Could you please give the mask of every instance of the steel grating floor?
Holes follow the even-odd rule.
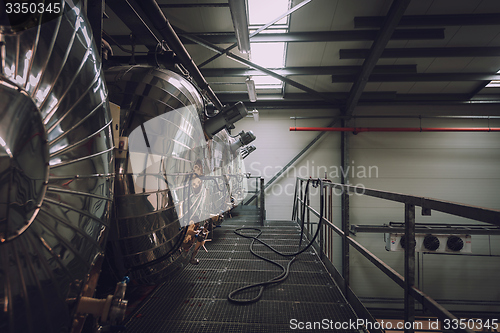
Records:
[[[223,222],[222,227],[214,229],[212,241],[206,244],[209,253],[200,251],[197,257],[200,261],[199,265],[189,265],[175,277],[157,287],[135,310],[129,317],[126,324],[126,333],[165,332],[293,332],[292,322],[322,322],[326,320],[330,323],[355,321],[357,317],[324,267],[320,259],[312,249],[300,254],[291,267],[290,275],[285,282],[267,287],[261,300],[256,303],[245,305],[234,304],[228,301],[227,297],[230,292],[248,284],[266,281],[281,273],[281,269],[252,255],[249,251],[250,240],[238,236],[232,231],[243,226],[260,228],[263,232],[260,238],[280,251],[287,252],[296,251],[301,229],[293,222],[279,221],[266,221],[264,228],[259,226],[258,215],[250,207],[244,207],[237,216]],[[285,266],[289,259],[278,255],[260,244],[254,246],[256,252]],[[357,330],[314,330],[300,329],[305,332],[324,331],[347,332],[361,332]],[[235,298],[256,296],[256,289]]]

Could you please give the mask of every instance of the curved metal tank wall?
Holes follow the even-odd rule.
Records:
[[[85,316],[75,316],[77,303],[81,296],[93,296],[100,269],[108,230],[113,184],[113,149],[111,135],[111,120],[107,100],[107,92],[91,31],[79,6],[70,1],[61,3],[62,14],[50,21],[27,29],[13,30],[7,25],[0,26],[1,55],[0,92],[0,332],[69,332],[72,328],[77,331]]]
[[[116,275],[128,274],[134,283],[157,283],[165,279],[173,272],[183,267],[192,257],[194,240],[189,241],[194,224],[206,221],[212,217],[232,208],[230,187],[227,173],[233,169],[228,167],[239,154],[230,152],[229,145],[236,140],[230,137],[225,130],[219,132],[213,140],[207,140],[203,130],[204,101],[196,88],[183,77],[171,71],[144,66],[124,66],[109,68],[105,73],[110,93],[110,101],[120,106],[120,137],[128,140],[128,146],[123,155],[116,160],[115,204],[112,235],[110,239],[109,253]]]

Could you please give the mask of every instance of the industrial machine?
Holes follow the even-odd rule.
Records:
[[[197,238],[201,244],[221,214],[231,209],[243,199],[245,191],[242,159],[238,149],[242,145],[240,141],[230,136],[226,127],[247,114],[243,104],[222,111],[212,119],[205,115],[205,103],[194,85],[180,75],[171,71],[147,66],[122,66],[108,69],[106,75],[109,91],[109,99],[120,107],[120,142],[124,142],[116,159],[116,173],[113,228],[116,232],[111,235],[110,257],[117,275],[127,275],[136,283],[157,283],[189,262],[195,263],[193,241]],[[227,119],[231,112],[236,114]],[[215,121],[219,125],[211,126]]]
[[[247,115],[243,103],[223,108],[210,116],[205,112],[206,102],[196,86],[183,76],[172,71],[143,66],[111,67],[104,76],[98,51],[79,1],[59,1],[48,15],[0,16],[0,332],[81,332],[87,317],[92,317],[91,329],[114,326],[123,319],[127,303],[124,298],[127,284],[159,283],[189,262],[197,264],[195,256],[211,230],[224,214],[242,200],[246,193],[241,149],[256,137],[233,138],[228,131],[232,123]],[[109,283],[114,292],[101,299],[94,298],[98,283]],[[111,271],[117,278],[111,282],[98,282],[101,270]],[[119,106],[119,111],[112,117],[110,101]]]

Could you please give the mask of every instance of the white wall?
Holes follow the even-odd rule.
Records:
[[[360,182],[371,188],[434,198],[492,208],[500,209],[499,193],[500,183],[500,133],[362,133],[351,136],[351,159],[359,165],[378,165],[379,178],[351,179],[352,184]],[[420,279],[416,282],[423,291],[438,300],[467,300],[500,301],[500,291],[495,282],[500,271],[500,257],[457,256],[426,254],[420,256]],[[353,286],[358,295],[366,297],[401,297],[401,289],[391,282],[386,285],[380,282],[388,280],[376,268],[359,255],[353,253],[351,272]],[[374,198],[355,196],[351,202],[350,219],[351,224],[381,224],[393,221],[404,221],[403,205]],[[383,247],[383,234],[359,234],[356,239],[402,274],[404,273],[403,252],[386,252]],[[488,120],[422,119],[422,127],[488,127]],[[472,236],[473,254],[489,254],[500,255],[499,237]],[[476,223],[473,221],[435,212],[430,216],[422,216],[417,208],[416,223]],[[357,126],[371,126],[420,127],[420,120],[368,120],[356,120]],[[450,310],[471,310],[469,306],[447,305]],[[474,310],[498,311],[499,307],[478,307]],[[490,120],[489,126],[500,127],[498,120]]]
[[[334,115],[336,111],[318,110],[299,111],[295,110],[261,110],[259,115],[260,120],[256,122],[251,118],[247,118],[236,123],[236,129],[232,131],[233,135],[242,130],[252,130],[257,138],[252,144],[256,146],[257,150],[250,154],[244,161],[247,172],[251,172],[252,176],[263,176],[266,183],[306,146],[311,141],[317,136],[319,132],[290,132],[289,128],[295,126],[325,126],[332,120],[326,119],[302,120],[291,120],[290,116],[310,116],[330,114]],[[291,216],[291,210],[296,176],[307,177],[311,176],[318,177],[324,177],[324,170],[331,171],[330,166],[340,166],[340,156],[335,152],[340,145],[340,135],[336,133],[326,133],[321,140],[297,161],[291,169],[280,177],[266,192],[266,206],[267,220],[289,220]]]
[[[350,153],[351,167],[356,171],[349,183],[376,189],[428,197],[492,208],[500,209],[500,133],[396,133],[361,133],[350,136]],[[416,282],[423,291],[436,299],[448,299],[500,301],[500,289],[495,282],[500,273],[500,257],[457,256],[427,254],[419,256],[420,279]],[[324,115],[325,111],[272,110],[260,112],[260,122],[255,122],[251,117],[237,123],[237,129],[253,130],[258,137],[254,144],[258,149],[245,160],[247,170],[254,175],[264,175],[266,182],[314,138],[319,132],[289,132],[289,126],[324,126],[331,120],[290,120],[289,116],[305,116]],[[293,187],[295,175],[319,177],[318,170],[327,169],[329,174],[340,167],[340,134],[331,132],[325,135],[295,166],[295,171],[282,178],[266,193],[267,219],[290,219],[293,196]],[[353,249],[351,255],[351,285],[359,297],[392,298],[402,297],[402,290]],[[403,205],[374,198],[352,196],[350,212],[351,224],[380,224],[404,220]],[[350,122],[350,126],[367,127],[476,127],[500,127],[500,120],[476,120],[422,119],[421,124],[418,119],[358,119]],[[355,114],[404,114],[409,111],[413,114],[430,115],[462,114],[467,115],[479,115],[483,112],[493,113],[496,106],[481,106],[429,107],[371,107],[359,107]],[[357,234],[356,239],[373,253],[403,274],[403,253],[385,251],[383,234]],[[473,254],[491,254],[500,256],[500,237],[473,236],[472,243]],[[475,223],[472,221],[434,212],[429,216],[421,216],[417,207],[416,222],[461,223]],[[468,306],[446,305],[451,310],[471,310]],[[500,311],[499,307],[475,307],[479,311]],[[338,220],[340,200],[336,201],[334,209]],[[366,174],[358,172],[366,169]],[[337,253],[335,263],[339,262]]]

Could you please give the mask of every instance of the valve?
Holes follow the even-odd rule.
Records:
[[[104,299],[98,299],[90,297],[81,297],[78,305],[77,312],[84,314],[91,314],[100,318],[100,323],[106,325],[116,325],[124,320],[128,301],[124,299],[127,285],[130,280],[126,275],[123,280],[117,283],[114,294],[113,295],[109,295]]]

